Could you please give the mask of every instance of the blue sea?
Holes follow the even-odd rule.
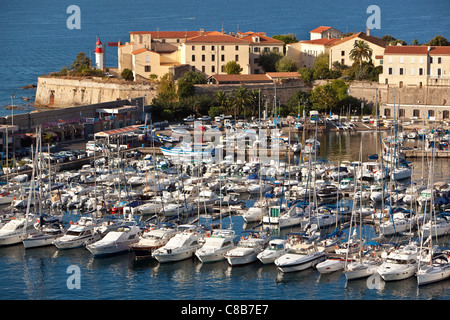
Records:
[[[450,39],[450,2],[446,0],[408,1],[379,0],[375,2],[362,0],[285,0],[276,2],[264,0],[228,1],[173,0],[159,1],[79,0],[75,1],[55,0],[0,1],[0,116],[11,114],[4,106],[12,104],[22,106],[14,113],[29,112],[34,108],[21,98],[34,95],[34,91],[20,89],[24,85],[37,84],[37,77],[70,65],[81,50],[92,58],[96,40],[99,36],[103,43],[129,40],[129,31],[144,30],[219,30],[223,27],[226,32],[243,31],[262,31],[270,35],[294,33],[299,40],[309,39],[309,31],[321,25],[331,26],[344,32],[365,31],[368,17],[367,7],[374,4],[380,7],[381,29],[370,31],[375,36],[392,35],[409,43],[416,38],[423,44],[439,33]],[[161,265],[154,261],[135,261],[132,253],[95,260],[85,248],[59,252],[55,247],[26,250],[20,245],[0,249],[0,299],[7,300],[179,300],[184,301],[209,300],[446,300],[450,298],[449,281],[418,288],[415,278],[387,284],[381,289],[370,289],[364,279],[346,283],[343,273],[321,275],[313,269],[290,274],[282,274],[272,265],[264,266],[258,263],[232,268],[225,262],[204,265],[193,259],[171,264]],[[81,29],[67,29],[67,19],[73,14],[65,12],[70,5],[77,5],[81,11]],[[68,268],[73,265],[80,266],[81,289],[69,289],[67,283],[69,277]],[[106,47],[105,66],[117,67],[117,47]],[[334,149],[330,151],[335,159],[340,155],[358,154],[333,142]],[[238,233],[243,227],[242,217],[234,216],[233,223]],[[448,161],[441,165],[443,174],[448,175]],[[345,313],[351,310],[330,310]],[[15,96],[11,102],[11,93]],[[346,141],[355,141],[349,137]]]
[[[116,0],[70,0],[44,0],[40,1],[26,0],[9,1],[1,0],[0,5],[0,99],[0,116],[11,114],[4,107],[12,104],[21,106],[14,113],[30,112],[33,108],[29,101],[24,101],[23,97],[33,97],[36,91],[20,89],[24,85],[37,84],[37,77],[60,69],[71,64],[80,51],[94,59],[95,42],[99,36],[103,43],[129,40],[129,31],[146,30],[219,30],[223,28],[226,32],[245,31],[262,31],[270,35],[294,33],[300,41],[309,39],[309,31],[321,25],[331,26],[343,32],[357,32],[366,30],[366,23],[373,13],[366,11],[371,4],[380,8],[380,29],[372,29],[370,34],[381,37],[386,34],[402,39],[409,43],[416,38],[423,44],[440,33],[450,39],[449,1],[435,0],[424,1],[416,0],[401,1],[383,0],[372,1],[362,0],[284,0],[275,2],[266,0],[250,0],[243,2],[237,0],[219,1],[192,0],[188,1],[180,0],[153,1],[137,0],[124,1]],[[67,24],[74,13],[67,8],[75,4],[80,10],[80,29],[68,29]],[[117,47],[106,47],[105,67],[117,67]]]

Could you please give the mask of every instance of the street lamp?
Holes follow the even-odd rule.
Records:
[[[14,107],[13,100],[15,97],[14,93],[11,93],[11,107],[12,123],[11,123],[13,126],[13,113]]]

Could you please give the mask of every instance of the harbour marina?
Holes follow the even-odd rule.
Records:
[[[382,162],[368,158],[375,153],[377,133],[373,131],[336,132],[316,136],[321,148],[312,156],[304,157],[297,151],[293,151],[291,163],[280,157],[279,161],[265,164],[257,162],[228,162],[217,163],[181,162],[152,153],[135,153],[132,157],[122,156],[128,152],[118,150],[107,155],[99,152],[78,170],[54,172],[51,163],[41,161],[42,166],[25,182],[10,181],[2,187],[16,196],[16,202],[4,205],[2,222],[5,226],[10,221],[20,222],[19,216],[40,217],[46,215],[58,217],[64,228],[64,233],[77,231],[86,218],[92,219],[97,228],[90,233],[96,236],[75,249],[59,249],[56,242],[45,247],[25,248],[22,238],[17,244],[0,248],[5,266],[17,252],[25,259],[35,259],[42,254],[59,259],[75,259],[84,268],[90,265],[100,272],[113,263],[123,266],[131,265],[131,273],[140,270],[153,273],[153,278],[182,271],[188,274],[198,271],[208,277],[215,273],[218,281],[242,276],[249,282],[264,281],[275,298],[283,294],[272,291],[281,284],[286,285],[299,277],[309,283],[305,277],[327,279],[344,285],[348,269],[336,267],[336,272],[320,272],[323,262],[347,261],[348,267],[359,261],[360,247],[372,253],[368,257],[384,261],[393,247],[388,243],[396,243],[396,251],[411,241],[417,241],[420,250],[422,228],[426,226],[432,213],[439,213],[439,218],[446,221],[448,180],[445,159],[433,159],[434,172],[430,172],[432,160],[429,156],[412,160],[409,166],[413,168],[411,178],[403,181],[392,180],[389,174],[365,181],[356,172],[364,167],[357,163]],[[247,244],[248,231],[273,240],[282,240],[283,247],[272,246],[272,251],[290,252],[288,243],[296,248],[296,254],[310,254],[309,249],[323,254],[309,266],[307,264],[292,273],[272,262],[258,260],[258,254],[271,246],[267,240],[262,247]],[[152,252],[163,249],[169,240],[160,238],[145,254],[138,253],[138,242],[151,239],[150,233],[164,228],[170,230],[170,235],[196,233],[191,246],[183,240],[172,241],[171,252],[182,242],[187,246],[176,262],[168,262]],[[135,239],[123,250],[95,254],[88,249],[98,241],[103,241],[103,248],[127,237]],[[243,250],[240,262],[229,264],[226,253],[240,246],[245,247],[260,248],[245,260]],[[445,254],[448,232],[444,231],[430,240]],[[201,249],[206,243],[210,251],[217,245],[214,262],[202,258]],[[408,286],[409,290],[418,286],[413,276],[390,286]],[[253,208],[259,208],[260,215],[253,220],[246,220],[246,214]],[[139,238],[130,232],[133,224],[139,225]],[[378,202],[376,184],[386,191]],[[318,281],[317,290],[327,289],[329,284]],[[420,292],[429,292],[440,283],[424,287]],[[360,280],[353,284],[348,279],[347,288],[365,283]],[[45,233],[34,221],[29,224],[37,227],[35,233]],[[415,201],[405,201],[407,194],[417,196]],[[423,258],[417,265],[427,265],[425,251]],[[218,249],[227,242],[229,247],[222,251]],[[309,295],[300,290],[304,296],[295,296],[296,300]],[[231,231],[232,243],[225,241],[225,233],[229,240]],[[428,209],[432,198],[434,202],[432,211]],[[282,227],[281,221],[294,221]],[[432,185],[434,194],[425,192]],[[243,298],[248,297],[243,291],[237,294]],[[31,200],[27,201],[18,204],[21,197]],[[256,271],[265,276],[251,276]],[[181,292],[174,297],[185,298]],[[440,178],[433,181],[429,180],[431,176]],[[197,298],[207,297],[200,292]],[[33,159],[40,159],[38,151]],[[384,169],[393,165],[384,163]],[[425,202],[419,199],[420,195],[425,197]],[[429,242],[421,248],[429,248]],[[385,131],[382,138],[390,135]]]

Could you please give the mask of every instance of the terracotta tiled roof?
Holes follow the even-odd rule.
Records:
[[[385,47],[387,46],[387,42],[379,38],[369,35],[368,35],[363,32],[359,32],[347,37],[339,39],[338,41],[334,42],[332,46],[335,46],[353,39],[358,38],[359,38],[366,41],[381,47]]]
[[[322,39],[308,40],[300,41],[300,43],[311,44],[315,44],[319,45],[330,46],[334,44],[336,42],[340,40],[341,39],[331,38],[320,38]]]
[[[229,35],[215,32],[211,34],[203,34],[195,37],[189,38],[184,42],[188,43],[247,43],[249,42],[236,37]]]
[[[322,33],[327,30],[331,28],[332,27],[326,26],[321,26],[319,27],[314,29],[309,32],[312,33]]]
[[[161,38],[189,38],[201,35],[202,31],[131,31],[130,34],[150,34],[152,38],[156,38],[154,39]],[[210,31],[204,31],[203,33],[207,33]]]
[[[256,44],[269,44],[280,45],[284,45],[284,42],[280,40],[272,38],[267,36],[263,33],[252,32],[248,32],[244,34],[247,35],[241,38],[242,39],[248,41],[251,43]],[[254,42],[253,39],[256,36],[258,36],[260,40],[259,42]]]
[[[422,46],[388,46],[385,50],[385,55],[395,54],[410,55],[427,55],[429,49],[430,47],[430,55],[449,55],[450,53],[450,46],[438,46],[434,47]]]
[[[138,49],[134,51],[132,51],[133,56],[134,55],[144,52],[149,51],[149,50],[145,48],[140,48],[142,49]]]
[[[298,72],[269,72],[265,74],[271,79],[289,78],[299,78],[300,76]]]
[[[209,77],[215,79],[217,83],[247,83],[254,82],[252,83],[263,82],[272,82],[270,78],[265,74],[259,74],[239,75],[238,75],[216,74]]]

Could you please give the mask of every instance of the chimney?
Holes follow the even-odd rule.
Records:
[[[366,30],[366,34],[369,35],[370,35],[370,30],[367,26]]]

